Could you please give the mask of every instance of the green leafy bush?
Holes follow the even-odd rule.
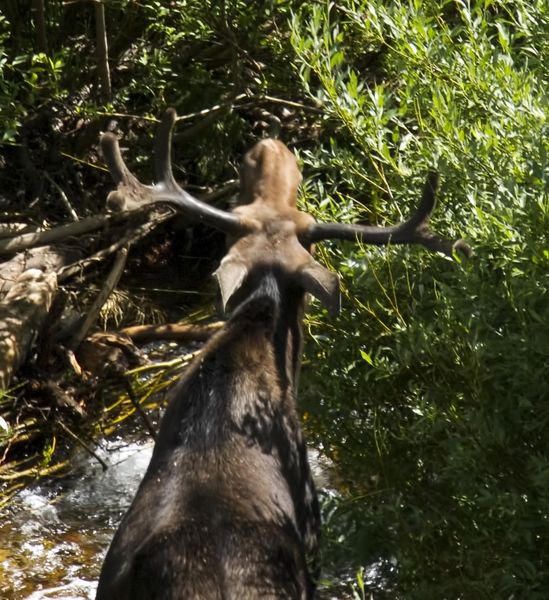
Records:
[[[322,219],[364,219],[381,224],[393,222],[414,211],[426,172],[434,168],[442,174],[441,202],[431,225],[445,235],[467,237],[476,249],[473,260],[452,262],[417,249],[330,248],[324,256],[345,276],[346,302],[333,334],[326,335],[329,324],[312,319],[313,340],[307,346],[313,369],[305,369],[303,391],[309,433],[339,465],[350,495],[332,515],[333,541],[327,552],[333,563],[384,564],[391,567],[384,589],[402,598],[545,598],[549,593],[549,574],[543,558],[549,546],[549,386],[547,382],[549,343],[548,149],[547,111],[549,12],[546,2],[387,2],[377,1],[305,5],[294,15],[292,35],[299,75],[307,92],[324,106],[327,132],[322,146],[301,154],[308,177],[302,201]]]

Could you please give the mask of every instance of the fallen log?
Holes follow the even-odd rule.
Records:
[[[9,291],[22,275],[25,271],[37,269],[45,273],[51,272],[55,273],[64,268],[67,264],[71,264],[82,259],[84,251],[73,246],[69,247],[67,246],[53,247],[48,247],[33,248],[17,254],[10,259],[0,264],[0,299]]]
[[[76,275],[81,276],[85,270],[97,265],[112,254],[127,255],[127,250],[123,249],[145,236],[174,214],[170,208],[146,207],[142,210],[114,215],[101,215],[41,232],[18,235],[0,241],[0,254],[12,254],[0,264],[0,354],[0,388],[5,389],[9,384],[15,371],[22,365],[44,325],[57,285]],[[116,285],[125,261],[119,265],[116,278],[97,300],[88,312],[81,329],[71,343],[71,349],[75,349],[86,335],[96,318],[102,306]],[[57,242],[56,246],[43,246],[49,242]],[[42,363],[48,362],[41,356]],[[54,324],[48,323],[50,330]]]
[[[57,291],[57,279],[54,272],[44,272],[38,269],[29,269],[19,276],[0,304],[0,389],[5,390],[9,387],[13,375],[24,361],[35,340],[42,328],[54,297]]]

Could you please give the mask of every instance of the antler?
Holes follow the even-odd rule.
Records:
[[[210,206],[194,197],[179,186],[173,176],[171,161],[171,147],[172,131],[177,117],[175,109],[171,108],[164,113],[155,138],[154,158],[157,183],[151,186],[142,184],[130,171],[122,158],[117,137],[111,133],[106,133],[101,136],[101,149],[117,189],[108,195],[107,204],[113,210],[131,210],[150,203],[167,203],[182,211],[190,217],[208,224],[229,234],[240,234],[248,228],[239,216]]]
[[[420,244],[431,250],[442,252],[451,256],[454,251],[458,250],[468,257],[472,255],[472,248],[462,239],[453,241],[442,237],[428,230],[428,220],[436,204],[436,192],[438,185],[438,173],[429,173],[423,191],[420,205],[414,214],[406,221],[395,226],[383,227],[354,224],[326,223],[315,223],[310,225],[305,235],[304,244],[310,244],[326,239],[341,239],[361,242],[367,244],[379,245],[392,244]]]

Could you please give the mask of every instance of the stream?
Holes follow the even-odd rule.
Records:
[[[38,485],[20,492],[13,503],[4,511],[0,525],[0,600],[45,600],[50,599],[93,600],[102,562],[117,525],[132,499],[149,462],[153,446],[152,442],[126,438],[106,441],[95,451],[109,466],[105,471],[97,460],[88,454],[77,454],[69,477]],[[340,580],[339,593],[330,585],[330,591],[318,593],[318,599],[351,598],[349,584]],[[319,465],[315,452],[311,456],[311,464],[321,485],[327,482],[326,469]]]
[[[23,490],[4,513],[0,528],[0,599],[5,600],[37,600],[53,598],[86,600],[94,598],[96,585],[104,555],[120,519],[131,501],[150,459],[153,446],[152,442],[113,440],[97,449],[97,453],[110,467],[106,470],[90,455],[77,455],[73,472],[70,477]]]

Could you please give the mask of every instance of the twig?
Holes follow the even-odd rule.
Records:
[[[13,473],[0,474],[0,481],[11,481],[25,477],[33,476],[40,477],[51,475],[62,469],[67,467],[70,461],[66,460],[49,467],[40,469],[39,467],[32,467],[26,470]]]
[[[65,432],[71,437],[83,448],[94,458],[99,462],[105,472],[109,468],[106,462],[76,434],[69,429],[63,422],[59,420],[58,423]]]
[[[73,221],[79,221],[79,218],[76,212],[70,203],[64,191],[50,176],[47,172],[44,172],[44,177],[50,182],[53,187],[55,187],[59,194],[62,202],[69,214]]]
[[[103,165],[93,163],[79,158],[71,154],[64,152],[60,152],[61,156],[62,156],[80,164],[84,165],[93,169],[102,171],[108,173],[108,168]],[[106,112],[104,116],[109,116]],[[100,115],[103,113],[96,113]],[[113,112],[113,116],[117,116],[114,114]],[[124,115],[119,115],[122,116]]]
[[[150,122],[159,123],[160,121],[158,118],[149,116],[132,114],[130,113],[125,113],[106,111],[98,111],[93,114],[100,116],[112,117],[121,118],[125,118],[139,120]]]
[[[15,495],[25,484],[22,482],[18,482],[13,485],[9,488],[2,491],[2,498],[0,501],[0,511],[8,505]]]
[[[178,116],[176,122],[182,122],[192,120],[198,117],[208,116],[208,114],[222,110],[242,100],[247,100],[244,104],[239,106],[244,106],[252,102],[268,102],[292,107],[319,113],[323,112],[322,108],[294,101],[274,97],[267,95],[251,95],[242,93],[227,101],[196,112]],[[133,119],[158,123],[159,119],[154,117],[127,113],[104,111],[94,113],[101,116]]]
[[[231,106],[236,102],[243,99],[248,98],[248,94],[243,93],[234,97],[223,103],[218,104],[211,107],[194,113],[190,113],[186,115],[178,116],[177,118],[177,122],[186,121],[191,120],[195,118],[209,115],[210,113],[219,111]]]
[[[150,364],[137,367],[126,372],[126,374],[131,375],[145,373],[149,371],[160,370],[166,370],[172,368],[176,368],[185,366],[201,352],[201,349],[196,351],[174,359]]]
[[[70,341],[66,344],[68,348],[73,349],[77,348],[86,336],[91,326],[96,319],[102,307],[118,283],[123,271],[127,258],[128,252],[127,248],[123,248],[118,251],[112,268],[100,292],[89,311],[86,317],[73,336]]]
[[[270,102],[275,104],[279,104],[310,111],[318,113],[322,113],[324,112],[321,108],[289,100],[283,99],[278,98],[267,95],[261,95],[259,96],[249,98],[252,99],[257,99],[257,100]]]
[[[123,376],[124,384],[126,391],[131,402],[143,421],[149,433],[154,440],[156,440],[156,431],[153,426],[148,416],[141,405],[134,391],[131,383],[128,377]]]

